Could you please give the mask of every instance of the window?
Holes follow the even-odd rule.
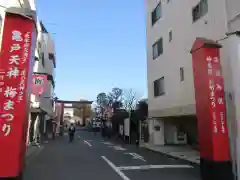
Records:
[[[170,30],[169,33],[169,42],[173,41],[172,40],[172,30]]]
[[[164,85],[164,77],[161,77],[161,78],[154,81],[154,97],[156,97],[161,96],[165,94]]]
[[[53,88],[55,88],[55,83],[53,75],[48,74],[47,76],[47,80],[50,81],[51,81]]]
[[[34,60],[35,58],[35,61],[39,61],[39,58],[35,56]]]
[[[158,20],[159,19],[161,18],[162,14],[162,6],[161,1],[157,6],[152,13],[152,25],[154,25]]]
[[[153,54],[153,59],[155,59],[163,53],[163,39],[161,38],[152,46]]]
[[[41,58],[41,44],[42,43],[38,42],[37,46],[37,50],[40,60]]]
[[[49,53],[49,58],[50,60],[54,60],[54,54],[53,53]]]
[[[193,22],[197,21],[199,19],[205,15],[208,11],[208,0],[200,0],[200,1],[192,10],[192,14]]]
[[[45,59],[43,51],[41,54],[42,64],[44,68],[45,65]]]
[[[184,81],[184,68],[182,66],[180,69],[180,80],[181,82]]]
[[[202,13],[202,15],[203,17],[206,13],[207,15],[208,9],[208,0],[201,0],[200,3],[200,9]]]
[[[53,108],[54,106],[54,100],[51,100],[51,104]]]

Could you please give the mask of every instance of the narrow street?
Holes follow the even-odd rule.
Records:
[[[76,140],[72,143],[68,143],[68,138],[66,135],[63,137],[59,137],[54,141],[44,146],[43,150],[29,161],[25,174],[25,180],[67,180],[83,179],[94,180],[154,180],[158,179],[165,180],[199,180],[199,172],[198,168],[179,160],[175,160],[164,156],[141,148],[137,148],[134,146],[108,141],[104,141],[99,134],[96,137],[90,132],[81,131],[76,133]]]

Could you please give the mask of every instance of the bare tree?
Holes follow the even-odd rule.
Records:
[[[126,109],[129,113],[132,109],[133,111],[136,107],[136,105],[139,99],[138,98],[137,93],[132,89],[128,89],[130,90],[125,90],[124,92],[123,101],[123,105],[124,109]]]

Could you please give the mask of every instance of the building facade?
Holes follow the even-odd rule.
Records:
[[[19,7],[29,8],[33,10],[36,10],[36,5],[35,0],[1,0],[0,5],[0,34],[2,28],[1,28],[3,24],[3,22],[5,15],[5,9],[8,8],[13,7],[17,7],[21,8]]]
[[[51,33],[49,33],[43,23],[40,20],[37,25],[38,32],[37,43],[35,53],[35,61],[33,69],[33,74],[38,75],[44,75],[48,78],[43,92],[41,95],[31,94],[31,114],[29,130],[30,135],[29,136],[29,142],[36,142],[37,137],[41,136],[42,138],[47,137],[48,134],[52,132],[53,128],[53,121],[56,115],[55,110],[55,99],[54,101],[55,96],[54,92],[55,86],[55,77],[56,59],[56,55],[54,46],[54,42],[51,36]]]
[[[147,45],[147,69],[148,91],[148,105],[150,118],[149,123],[150,142],[154,144],[176,144],[180,143],[184,144],[188,143],[193,144],[197,144],[197,132],[195,102],[194,86],[193,81],[192,58],[190,51],[197,36],[221,42],[223,45],[228,42],[224,40],[227,32],[231,32],[240,28],[240,19],[239,15],[240,9],[240,1],[236,0],[185,0],[181,1],[169,0],[146,0],[146,6]],[[228,51],[226,45],[221,50],[221,62],[223,72],[225,79],[225,87],[231,92],[231,69],[228,63]]]

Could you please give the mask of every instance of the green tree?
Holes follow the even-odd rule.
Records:
[[[101,115],[103,118],[104,112],[108,104],[108,99],[106,93],[102,92],[97,95],[97,100],[96,101],[98,106],[100,110]]]
[[[114,112],[119,108],[122,107],[123,103],[122,104],[123,98],[123,90],[121,88],[116,87],[112,88],[112,89],[111,93],[110,91],[107,97],[108,101],[108,104],[112,107]]]

